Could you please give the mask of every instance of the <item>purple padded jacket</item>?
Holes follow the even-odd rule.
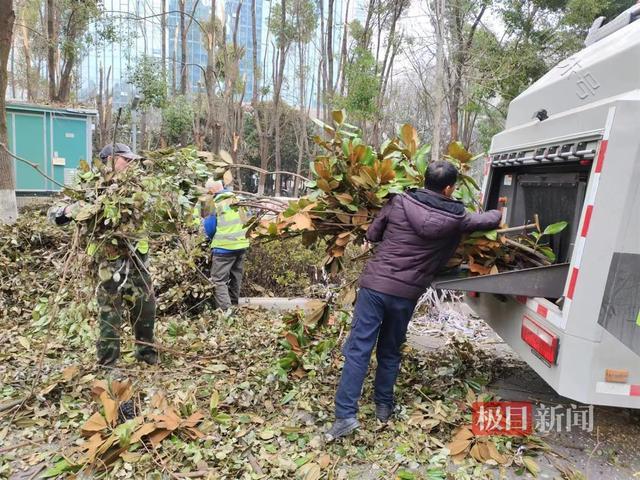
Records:
[[[360,286],[383,293],[409,299],[417,299],[423,294],[437,272],[442,269],[453,255],[460,242],[463,233],[497,228],[501,220],[501,213],[497,209],[482,214],[468,213],[462,203],[426,189],[419,189],[395,196],[384,206],[367,231],[366,239],[373,243],[381,242],[376,246],[374,257],[368,262],[360,279]]]

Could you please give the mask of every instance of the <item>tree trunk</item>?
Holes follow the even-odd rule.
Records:
[[[274,150],[275,164],[275,168],[278,173],[275,174],[275,188],[274,193],[276,197],[281,195],[281,165],[281,123],[279,107],[286,57],[286,41],[282,37],[279,45],[279,59],[276,79],[274,89],[274,106],[275,138],[275,146]],[[281,0],[281,25],[286,26],[286,0]],[[280,34],[284,37],[284,33]]]
[[[252,51],[253,73],[253,91],[251,103],[252,105],[255,125],[259,143],[259,147],[260,167],[265,171],[268,167],[268,160],[269,162],[267,140],[263,126],[260,112],[261,108],[258,97],[260,68],[257,54],[258,50],[257,28],[256,9],[256,0],[252,0],[251,20],[252,24]],[[266,183],[266,174],[260,173],[258,185],[258,194],[263,196]]]
[[[435,97],[435,107],[433,125],[432,150],[432,161],[436,161],[440,159],[440,147],[441,129],[443,110],[444,94],[444,18],[445,0],[436,0],[435,4],[436,26],[435,32],[436,34],[436,74]]]
[[[334,69],[333,46],[334,10],[335,6],[335,0],[328,0],[327,29],[327,49],[326,51],[327,55],[326,59],[327,63],[327,67],[328,83],[327,82],[329,111],[332,111],[334,89],[333,91],[334,79]]]
[[[301,117],[300,128],[300,134],[298,137],[298,146],[299,152],[297,161],[296,172],[299,176],[301,174],[303,161],[307,154],[306,146],[304,140],[306,137],[306,122],[307,118],[306,107],[306,73],[303,69],[306,64],[305,59],[305,51],[304,44],[300,41],[298,44],[298,49],[300,70],[299,77],[299,88],[300,92],[299,97],[299,113]],[[300,178],[296,177],[294,180],[294,189],[293,194],[296,198],[298,195]],[[297,26],[298,30],[301,30],[300,20],[300,13],[297,16]]]
[[[31,102],[35,100],[33,85],[33,77],[31,69],[32,59],[31,52],[30,41],[27,28],[24,24],[27,20],[23,18],[21,30],[22,36],[23,50],[25,69],[27,97],[27,101]]]
[[[0,143],[8,146],[6,106],[6,91],[8,83],[8,62],[12,44],[12,39],[15,17],[12,0],[0,0],[0,11],[4,13],[0,17]],[[17,218],[17,206],[15,192],[16,184],[14,160],[4,149],[0,147],[0,223],[10,224],[15,222]]]
[[[161,0],[162,8],[162,14],[160,19],[161,33],[162,37],[161,44],[161,49],[162,71],[163,79],[166,86],[167,78],[167,19],[166,0]]]
[[[188,31],[186,27],[186,23],[185,8],[186,0],[179,0],[180,16],[180,23],[181,45],[181,56],[180,69],[181,73],[180,88],[180,95],[186,95],[187,91],[188,74],[187,63],[187,41]]]
[[[48,81],[48,88],[49,100],[54,100],[56,96],[56,47],[57,39],[55,33],[55,0],[47,0],[46,14],[47,28],[47,59]]]

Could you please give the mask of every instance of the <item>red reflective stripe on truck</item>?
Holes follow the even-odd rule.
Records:
[[[599,152],[596,165],[595,168],[595,173],[599,173],[602,171],[604,159],[606,154],[608,144],[608,140],[602,140],[600,145]]]
[[[572,300],[575,292],[575,289],[579,271],[578,267],[574,267],[571,273],[571,276],[568,290],[567,295],[568,298]]]
[[[548,309],[542,305],[540,304],[538,304],[536,310],[538,314],[545,318],[546,318],[548,313]]]
[[[630,396],[640,396],[640,385],[631,385],[630,388]]]
[[[585,213],[585,216],[581,234],[582,237],[586,237],[588,232],[593,211],[593,205],[587,205]]]

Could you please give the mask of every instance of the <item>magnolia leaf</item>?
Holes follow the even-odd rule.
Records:
[[[454,141],[449,144],[448,149],[448,155],[462,163],[469,161],[473,156],[470,152],[469,153],[460,141]]]
[[[96,412],[87,420],[81,428],[82,432],[98,432],[107,429],[107,423],[102,415],[98,412]]]
[[[291,347],[292,351],[297,355],[301,355],[303,352],[301,348],[298,340],[295,334],[291,332],[286,332],[285,337],[286,341],[288,342]]]
[[[20,344],[27,350],[30,350],[31,346],[29,340],[26,338],[22,336],[18,336],[17,339]]]
[[[224,172],[223,177],[223,184],[226,186],[231,185],[233,182],[233,175],[230,170],[228,170]]]
[[[447,447],[449,450],[451,456],[454,456],[465,451],[471,444],[471,439],[457,439],[449,443]]]
[[[540,468],[533,458],[528,456],[524,456],[522,459],[524,465],[531,474],[536,478],[540,470]]]
[[[403,142],[409,150],[411,154],[415,153],[417,147],[420,141],[416,129],[412,125],[408,124],[404,124],[401,128],[401,138]]]
[[[548,225],[544,230],[542,234],[545,235],[553,235],[561,232],[567,227],[568,223],[569,222],[563,221]]]
[[[300,467],[297,473],[298,478],[305,480],[318,480],[321,476],[321,466],[314,462],[309,462]]]
[[[259,437],[263,440],[270,440],[270,439],[274,438],[275,434],[274,430],[266,429],[259,433]]]
[[[61,459],[52,467],[46,470],[39,478],[57,478],[62,477],[64,473],[78,470],[82,466],[77,466],[72,464],[66,459]]]
[[[224,150],[220,150],[219,154],[220,158],[224,161],[224,163],[228,165],[232,165],[233,163],[233,159],[231,155],[226,151]]]
[[[151,443],[154,447],[158,446],[162,441],[172,434],[172,430],[163,429],[159,429],[148,435],[148,438]]]
[[[103,406],[104,410],[104,417],[108,425],[114,426],[118,418],[118,402],[112,399],[109,394],[105,390],[100,396],[100,400]]]
[[[494,460],[499,464],[504,464],[508,461],[506,457],[498,451],[496,446],[491,440],[488,444],[488,449],[490,457]]]
[[[153,423],[144,423],[136,430],[131,437],[131,444],[134,444],[140,441],[144,437],[150,434],[156,430],[156,425]]]
[[[305,302],[304,309],[305,313],[304,318],[304,324],[307,326],[316,326],[320,322],[324,315],[326,311],[327,307],[327,303],[321,300],[316,299],[312,299]]]
[[[163,415],[158,415],[152,416],[155,422],[159,429],[166,429],[172,431],[177,429],[180,425],[182,420],[177,413],[171,406],[164,411]]]
[[[551,262],[555,262],[556,258],[556,254],[554,252],[550,247],[546,246],[539,246],[538,249],[541,253],[545,255]]]
[[[214,416],[218,413],[217,412],[219,403],[219,392],[216,390],[214,390],[210,398],[210,406],[209,404],[211,415]]]
[[[79,367],[75,365],[73,366],[67,367],[63,370],[62,375],[64,380],[68,382],[69,381],[79,372]]]
[[[231,419],[231,417],[229,414],[220,412],[213,416],[213,420],[217,423],[222,425],[226,425],[230,423]]]
[[[133,385],[130,379],[123,381],[119,381],[115,380],[111,382],[110,386],[110,390],[113,396],[120,402],[124,402],[130,399],[133,395]]]

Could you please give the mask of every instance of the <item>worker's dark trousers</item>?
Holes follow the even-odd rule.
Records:
[[[337,419],[355,417],[358,410],[358,405],[373,349],[377,343],[376,354],[378,365],[376,369],[374,403],[393,406],[394,402],[393,396],[394,386],[399,370],[401,358],[400,349],[406,338],[407,328],[417,301],[385,294],[366,288],[361,288],[358,293],[350,334],[343,348],[345,361],[335,401],[336,410],[335,414]]]

